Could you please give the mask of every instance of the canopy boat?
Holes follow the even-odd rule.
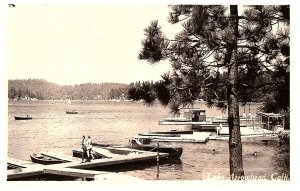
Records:
[[[71,111],[66,111],[66,114],[78,114],[78,111],[73,110]]]
[[[23,115],[19,116],[14,116],[15,120],[30,120],[33,118],[28,116],[29,115],[24,116],[26,115]]]
[[[32,162],[33,162],[45,165],[54,164],[67,162],[67,161],[57,158],[50,156],[40,153],[35,153],[31,155],[30,155]]]
[[[159,144],[159,149],[156,144],[151,143],[151,139],[149,138],[145,138],[133,137],[130,142],[130,143],[129,147],[135,149],[139,150],[157,152],[157,149],[158,149],[158,151],[164,153],[168,153],[169,155],[169,157],[176,158],[180,158],[182,154],[183,150],[182,147],[174,147],[163,144]]]

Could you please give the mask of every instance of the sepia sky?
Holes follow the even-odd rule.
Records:
[[[127,83],[146,80],[159,80],[161,75],[170,69],[168,62],[162,62],[155,65],[151,65],[145,61],[138,60],[138,54],[141,48],[141,41],[144,37],[144,30],[152,20],[158,20],[169,37],[173,37],[180,27],[172,25],[167,22],[168,13],[170,9],[165,5],[126,4],[38,4],[17,4],[14,8],[6,6],[4,17],[5,36],[4,51],[6,75],[7,79],[25,79],[29,78],[40,79],[44,79],[51,82],[62,84],[76,84],[90,82],[100,83],[101,82],[118,82]]]
[[[74,1],[78,3],[48,3],[52,1],[41,1],[45,3],[34,3],[17,3],[13,8],[6,5],[4,8],[4,73],[6,79],[26,79],[30,78],[47,80],[47,81],[66,85],[70,85],[91,82],[99,83],[104,82],[115,82],[128,83],[138,81],[152,80],[156,81],[160,79],[160,75],[170,70],[170,64],[166,61],[151,65],[145,61],[138,60],[138,54],[141,48],[141,41],[144,37],[144,30],[152,20],[158,20],[166,35],[171,39],[181,29],[181,25],[172,25],[166,21],[170,10],[166,4],[127,3],[110,3],[99,1],[95,1],[84,3],[86,1]]]

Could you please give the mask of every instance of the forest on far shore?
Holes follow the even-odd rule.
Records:
[[[127,99],[127,94],[129,86],[128,84],[118,83],[87,83],[76,85],[61,85],[49,82],[45,80],[39,79],[17,79],[13,80],[8,80],[8,98],[16,100],[58,100],[62,99],[83,100],[99,100],[122,99]]]

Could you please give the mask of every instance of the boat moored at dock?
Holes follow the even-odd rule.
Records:
[[[163,144],[159,144],[159,145],[152,143],[150,138],[144,138],[134,137],[130,140],[130,143],[129,147],[135,149],[146,151],[157,152],[167,153],[169,154],[168,158],[180,158],[182,154],[183,150],[182,147],[175,147]]]
[[[210,134],[211,136],[211,132],[193,132],[193,134],[175,134],[171,135],[157,134],[140,134],[136,136],[133,137],[136,138],[146,138],[152,140],[150,141],[159,142],[176,142],[195,143],[206,143],[209,139]]]
[[[67,162],[69,162],[55,157],[51,156],[41,153],[35,153],[31,155],[30,155],[32,162],[34,162],[40,164],[46,165],[55,164]]]
[[[82,158],[83,150],[79,148],[77,149],[73,149],[72,152],[73,157]],[[96,152],[93,150],[92,149],[92,154],[94,158],[95,159],[97,159],[110,158],[100,153]],[[85,155],[86,157],[86,154]]]

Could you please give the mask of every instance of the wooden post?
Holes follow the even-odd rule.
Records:
[[[157,143],[157,181],[159,178],[159,143]]]

